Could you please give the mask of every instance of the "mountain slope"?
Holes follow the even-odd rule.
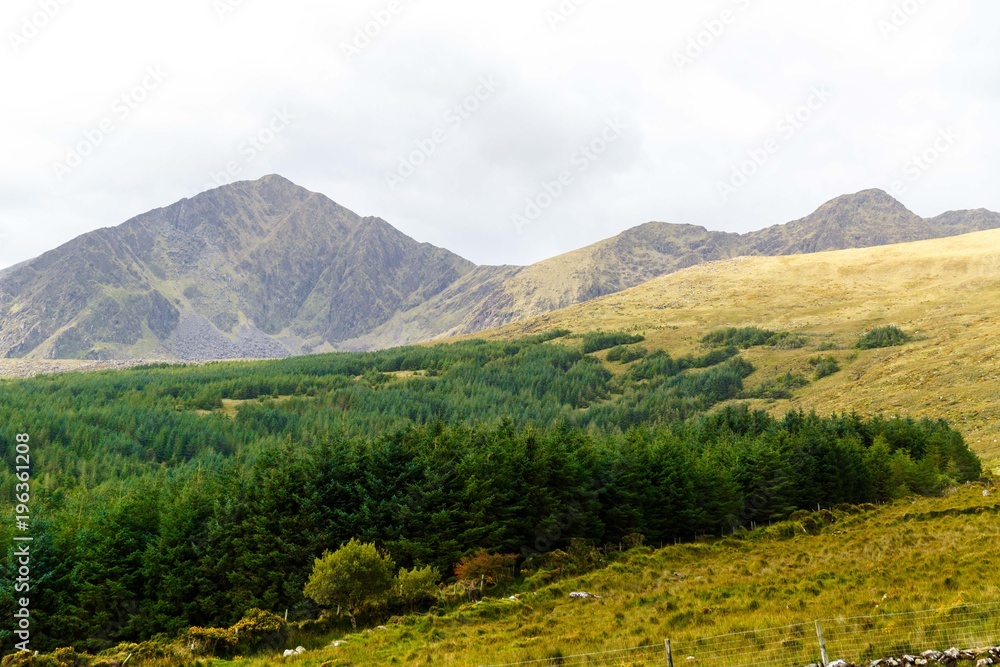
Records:
[[[983,210],[950,212],[932,219],[921,218],[907,209],[890,195],[880,190],[866,190],[856,194],[839,197],[825,204],[810,216],[787,224],[771,227],[745,235],[742,255],[780,255],[808,253],[842,249],[870,247],[945,237],[986,230],[1000,228],[1000,214]]]
[[[301,188],[277,175],[232,184],[139,216],[119,226],[90,232],[48,253],[0,272],[0,357],[80,359],[197,359],[282,356],[316,351],[372,349],[419,342],[493,328],[623,290],[692,266],[740,256],[797,254],[935,238],[1000,227],[1000,214],[983,210],[950,212],[932,219],[920,218],[883,191],[869,190],[837,198],[804,219],[743,235],[711,231],[697,226],[650,222],[598,243],[527,267],[478,266],[444,249],[414,241],[378,218],[362,218],[323,196]]]
[[[785,255],[875,246],[952,236],[976,231],[1000,228],[1000,214],[984,210],[950,212],[932,219],[920,218],[882,190],[868,190],[834,199],[804,219],[741,235],[710,231],[702,227],[652,222],[628,230],[614,238],[526,267],[505,279],[497,289],[482,291],[479,303],[470,303],[470,295],[463,292],[465,317],[455,327],[441,322],[442,335],[468,334],[538,315],[636,286],[650,279],[703,263],[740,256]],[[416,323],[434,321],[433,312],[443,310],[443,304],[453,302],[462,286],[457,283],[427,303],[394,318],[391,323],[352,343],[357,347],[378,347],[416,342],[432,337],[431,329]]]
[[[477,335],[485,337],[515,337],[555,327],[581,332],[602,329],[644,332],[648,348],[662,348],[679,355],[702,349],[700,339],[715,328],[753,326],[804,334],[808,343],[801,349],[752,348],[745,355],[759,370],[746,382],[749,387],[790,372],[812,378],[811,359],[833,355],[844,370],[796,391],[792,400],[754,401],[778,415],[796,407],[825,414],[835,411],[886,412],[947,419],[966,435],[976,452],[989,458],[1000,458],[1000,335],[1000,229],[944,239],[872,248],[779,257],[740,258],[693,267],[632,289]],[[897,324],[914,337],[914,341],[901,347],[867,351],[851,349],[860,335],[873,326]]]
[[[428,301],[407,312],[403,312],[375,331],[350,343],[352,350],[420,342],[440,336],[476,332],[615,292],[695,264],[737,256],[739,235],[708,231],[702,227],[652,222],[631,229],[614,238],[525,267],[482,267]]]
[[[275,176],[220,188],[134,218],[120,226],[91,232],[0,277],[0,353],[7,357],[112,358],[141,356],[193,358],[282,356],[356,336],[382,323],[396,312],[422,302],[474,268],[473,264],[447,251],[412,240],[377,218],[362,218],[327,199]]]

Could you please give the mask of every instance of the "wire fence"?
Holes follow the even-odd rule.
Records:
[[[1000,646],[1000,603],[988,603],[917,612],[887,613],[870,616],[832,618],[787,626],[732,633],[708,637],[671,639],[658,644],[608,651],[570,655],[558,654],[540,659],[491,665],[485,667],[514,667],[521,665],[540,667],[571,665],[610,665],[616,667],[644,667],[650,665],[666,665],[670,667],[803,667],[844,661],[852,665],[868,665],[876,660],[919,655],[927,651],[945,651],[952,648],[973,651]]]

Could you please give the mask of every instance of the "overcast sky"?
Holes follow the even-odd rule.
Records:
[[[996,175],[1000,166],[1000,4],[993,0],[510,0],[368,0],[337,2],[314,0],[5,0],[0,7],[0,79],[3,146],[0,152],[0,268],[31,258],[87,231],[111,225],[225,182],[278,173],[363,215],[378,215],[414,238],[448,248],[478,263],[528,263],[587,244],[651,220],[692,223],[719,230],[746,231],[803,217],[834,196],[875,186],[890,191],[916,213],[932,216],[953,208],[1000,208]]]

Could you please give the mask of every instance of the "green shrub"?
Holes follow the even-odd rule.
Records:
[[[637,381],[649,379],[656,377],[672,377],[678,374],[684,370],[682,363],[672,358],[669,354],[662,350],[658,350],[644,359],[638,364],[630,369],[627,377]]]
[[[601,552],[596,548],[590,545],[583,538],[571,538],[569,547],[565,550],[566,558],[563,567],[563,571],[568,574],[580,574],[585,573],[597,568],[601,560]]]
[[[791,398],[794,390],[807,386],[809,384],[809,380],[800,375],[789,372],[782,376],[764,381],[756,388],[744,394],[744,398],[765,399],[770,400],[787,399]]]
[[[855,346],[858,349],[864,350],[885,348],[903,345],[911,341],[911,337],[900,328],[892,325],[873,328],[859,339]]]
[[[729,327],[716,330],[708,334],[702,339],[702,343],[714,347],[733,346],[744,349],[761,346],[769,346],[781,349],[798,349],[805,346],[807,341],[804,336],[787,332],[776,332],[757,327],[745,327],[741,328]]]
[[[775,335],[775,332],[756,327],[746,327],[740,328],[728,327],[716,330],[708,334],[702,339],[702,343],[713,346],[734,346],[746,349],[757,346],[765,345],[770,338]]]
[[[645,340],[644,336],[630,334],[622,332],[594,332],[583,335],[583,353],[588,354],[621,345],[626,345],[643,342]]]
[[[408,570],[401,568],[396,576],[394,587],[394,592],[402,603],[412,608],[419,604],[433,601],[438,598],[439,590],[437,584],[441,577],[440,573],[437,569],[430,566],[415,568]]]
[[[809,363],[815,370],[815,378],[818,380],[832,375],[838,373],[841,369],[839,363],[833,355],[825,357],[817,357],[810,359]]]
[[[627,348],[622,345],[618,345],[608,351],[606,358],[608,361],[619,362],[624,355]]]
[[[626,377],[632,381],[650,380],[656,378],[670,378],[678,375],[687,370],[693,369],[712,368],[732,359],[739,354],[739,350],[735,347],[730,346],[713,350],[700,357],[687,356],[676,360],[663,350],[658,350],[643,358],[641,362],[630,369]]]
[[[539,334],[527,337],[521,340],[530,343],[543,343],[569,336],[573,333],[566,329],[555,329]]]
[[[808,342],[807,338],[800,334],[794,334],[786,332],[779,332],[766,344],[772,347],[783,350],[787,350],[800,349],[806,346]]]
[[[638,360],[644,358],[648,355],[648,350],[642,347],[631,347],[620,345],[611,349],[607,355],[607,360],[620,362],[624,364],[628,364]]]
[[[728,346],[713,350],[700,357],[686,357],[682,362],[690,365],[691,368],[708,368],[722,363],[738,355],[740,351],[734,346]]]

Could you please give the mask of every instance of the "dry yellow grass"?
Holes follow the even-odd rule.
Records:
[[[702,335],[717,327],[755,325],[807,334],[811,345],[795,351],[756,349],[745,355],[760,368],[747,384],[790,371],[809,373],[808,359],[818,355],[817,347],[824,342],[842,348],[821,354],[836,356],[845,370],[797,392],[794,400],[760,403],[777,414],[797,407],[824,413],[855,410],[863,414],[898,413],[947,419],[962,430],[978,454],[995,461],[1000,454],[1000,230],[952,238],[876,248],[780,257],[743,258],[702,265],[651,281],[632,289],[478,335],[503,338],[558,327],[580,332],[600,329],[641,331],[650,345],[681,354],[696,348]],[[872,326],[895,323],[917,337],[913,343],[897,348],[855,353],[850,349],[860,334]]]

